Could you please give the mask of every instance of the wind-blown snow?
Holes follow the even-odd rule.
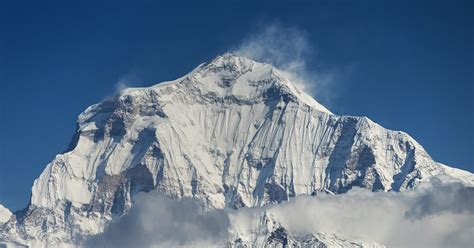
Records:
[[[8,210],[10,209],[5,208],[4,206],[0,204],[0,224],[7,222],[11,216],[12,213]]]
[[[337,116],[306,94],[298,89],[281,73],[270,65],[259,63],[243,57],[225,54],[208,63],[204,63],[182,78],[150,87],[124,89],[115,97],[89,107],[78,118],[78,128],[68,151],[55,157],[33,184],[31,202],[26,209],[16,214],[0,231],[0,238],[38,245],[49,245],[65,242],[72,242],[83,236],[101,233],[107,224],[128,212],[137,194],[143,192],[157,191],[171,198],[193,198],[206,209],[212,209],[252,207],[284,202],[298,195],[314,195],[321,192],[344,193],[354,187],[362,187],[372,191],[405,191],[437,175],[452,175],[467,184],[473,183],[472,174],[452,169],[433,161],[420,144],[403,132],[387,130],[365,117]]]

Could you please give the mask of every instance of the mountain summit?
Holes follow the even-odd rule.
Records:
[[[433,161],[420,144],[403,132],[387,130],[365,117],[343,116],[335,115],[315,100],[294,86],[285,74],[272,66],[230,54],[226,54],[199,66],[184,77],[145,88],[128,88],[113,97],[88,108],[78,117],[77,130],[66,153],[57,155],[33,184],[30,204],[23,210],[15,213],[1,229],[0,239],[21,243],[40,245],[72,242],[82,236],[100,233],[109,222],[127,213],[139,192],[159,191],[170,198],[192,197],[206,209],[237,208],[279,203],[301,194],[314,195],[320,192],[343,193],[356,186],[376,191],[401,191],[412,188],[436,175],[447,174],[469,183],[473,182],[473,174],[445,166]]]

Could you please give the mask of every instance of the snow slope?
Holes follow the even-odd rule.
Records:
[[[226,54],[203,64],[182,78],[145,88],[127,88],[116,96],[87,108],[78,118],[77,131],[67,152],[57,155],[33,184],[31,202],[26,209],[15,214],[1,231],[0,238],[27,243],[52,244],[74,240],[84,235],[100,233],[106,224],[127,212],[137,193],[157,190],[173,198],[194,197],[206,208],[237,208],[278,203],[300,194],[315,194],[320,191],[342,193],[357,185],[375,191],[404,191],[435,175],[446,174],[462,178],[467,183],[473,183],[472,174],[453,169],[433,161],[422,146],[405,133],[386,129],[365,117],[335,115],[311,97],[299,90],[274,67],[242,57]]]

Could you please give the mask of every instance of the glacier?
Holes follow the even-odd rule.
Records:
[[[0,240],[36,246],[44,246],[78,242],[85,235],[99,234],[112,221],[127,213],[139,192],[157,191],[171,198],[193,198],[206,209],[236,209],[284,202],[298,195],[315,195],[321,193],[338,194],[345,193],[353,187],[360,187],[375,191],[402,191],[416,187],[421,182],[428,181],[434,176],[445,175],[468,184],[474,184],[473,174],[438,163],[431,158],[424,148],[406,133],[386,129],[366,117],[336,115],[294,85],[285,73],[270,65],[232,54],[224,54],[207,63],[203,63],[182,78],[148,87],[124,89],[118,94],[88,108],[78,116],[76,132],[67,151],[56,156],[33,183],[31,201],[26,208],[13,214],[9,221],[0,227]],[[292,242],[319,242],[331,236],[322,234],[318,237],[291,238]],[[275,227],[276,235],[286,235],[283,228]]]

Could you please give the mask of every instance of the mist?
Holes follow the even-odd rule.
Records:
[[[119,221],[111,224],[108,227],[102,234],[90,238],[85,242],[87,247],[172,247],[189,245],[207,247],[219,242],[225,238],[227,234],[227,230],[230,224],[226,213],[222,210],[205,211],[200,207],[198,203],[191,199],[172,200],[164,196],[157,192],[150,192],[150,193],[138,195],[135,203],[127,215],[123,216]]]
[[[212,210],[204,211],[200,204],[191,199],[172,200],[155,192],[139,195],[129,213],[108,227],[103,234],[90,238],[87,242],[88,246],[115,247],[153,247],[186,246],[201,247],[217,245],[221,246],[241,235],[252,235],[253,221],[265,214],[270,216],[292,235],[302,235],[322,233],[332,233],[344,239],[375,242],[391,247],[467,247],[472,244],[474,231],[474,188],[465,186],[460,183],[446,183],[436,178],[430,182],[420,185],[417,189],[398,193],[394,192],[373,192],[359,188],[354,188],[345,194],[337,195],[298,196],[285,203],[261,207],[244,208],[237,210]]]

